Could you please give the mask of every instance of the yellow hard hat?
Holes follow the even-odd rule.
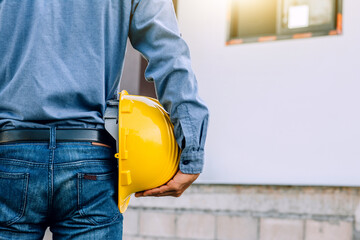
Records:
[[[174,136],[173,127],[168,114],[157,100],[152,98],[142,96],[130,95],[124,89],[120,94],[118,117],[119,134],[118,141],[118,152],[115,156],[118,160],[119,179],[118,192],[119,196],[118,201],[119,208],[121,213],[125,212],[128,206],[131,194],[160,186],[168,182],[177,172],[179,163],[180,151]]]

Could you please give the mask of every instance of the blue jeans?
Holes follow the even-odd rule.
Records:
[[[117,162],[114,157],[115,151],[111,148],[100,146],[96,146],[89,142],[44,143],[12,143],[0,145],[0,240],[18,239],[25,240],[42,239],[46,228],[50,227],[54,239],[88,240],[122,239],[123,216],[119,211],[117,205]]]

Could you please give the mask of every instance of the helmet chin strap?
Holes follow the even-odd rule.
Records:
[[[118,114],[119,100],[109,100],[106,105],[107,105],[104,116],[105,128],[116,141],[118,143],[119,134],[118,133],[119,129],[118,122]],[[116,144],[117,152],[119,151],[118,146],[118,144]]]

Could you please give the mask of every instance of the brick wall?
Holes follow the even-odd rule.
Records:
[[[124,240],[251,240],[360,240],[360,188],[328,187],[244,186],[193,185],[181,198],[132,198],[128,209],[124,216]]]

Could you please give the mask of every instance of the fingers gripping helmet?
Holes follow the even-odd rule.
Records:
[[[130,197],[133,193],[150,189],[163,185],[171,179],[178,170],[180,152],[173,132],[173,126],[167,113],[161,105],[156,99],[142,96],[130,95],[125,91],[121,91],[118,106],[117,126],[108,127],[106,119],[110,115],[105,114],[105,128],[113,135],[114,131],[118,131],[116,135],[118,152],[115,156],[118,160],[118,169],[119,173],[118,180],[118,204],[121,213],[125,212],[129,203]]]

